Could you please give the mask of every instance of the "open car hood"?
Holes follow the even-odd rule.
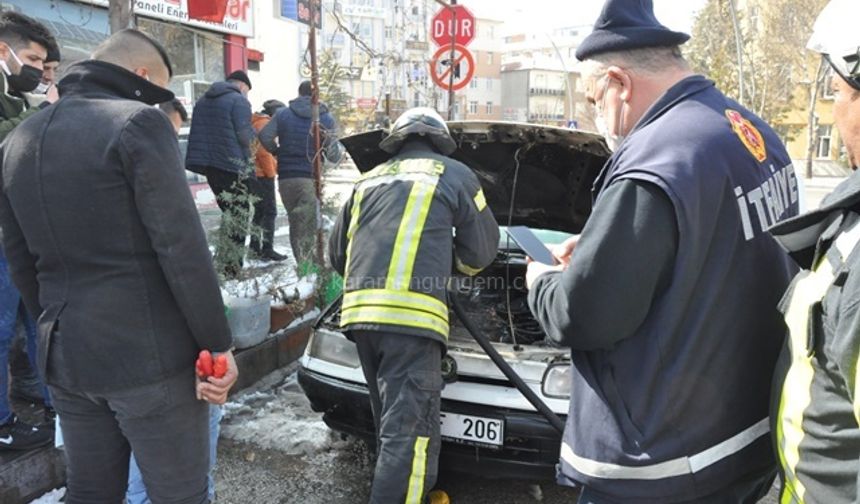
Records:
[[[529,227],[579,233],[591,212],[591,191],[594,180],[610,155],[601,137],[591,133],[561,128],[521,123],[464,121],[447,123],[458,147],[451,157],[467,165],[475,172],[481,183],[489,206],[500,225],[525,225]],[[388,160],[392,156],[378,148],[379,143],[386,134],[382,129],[341,139],[358,169],[363,173]],[[514,198],[513,212],[509,211]]]

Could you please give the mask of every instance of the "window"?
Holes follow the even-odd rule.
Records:
[[[476,101],[470,101],[469,104],[469,113],[472,114],[477,114],[478,112],[478,102]]]
[[[493,88],[493,79],[491,78],[487,78],[486,81],[486,89],[488,90],[492,90]]]
[[[469,85],[470,89],[477,89],[478,87],[478,78],[474,78],[470,81]]]
[[[829,159],[831,155],[832,137],[832,125],[820,125],[817,132],[818,138],[817,158],[822,159]]]
[[[487,55],[487,64],[489,65],[493,65],[494,56],[492,52],[488,52]]]
[[[821,98],[831,100],[835,98],[833,91],[833,86],[834,72],[832,68],[828,65],[825,75],[824,79],[821,86]]]
[[[203,35],[177,24],[167,23],[142,18],[138,20],[140,29],[162,43],[170,56],[174,71],[174,75],[169,87],[175,93],[194,101],[194,96],[187,95],[186,83],[195,81],[212,82],[223,80],[225,74],[224,67],[224,44],[223,40],[213,36]]]
[[[490,115],[493,114],[493,102],[487,102],[486,105],[486,114]]]

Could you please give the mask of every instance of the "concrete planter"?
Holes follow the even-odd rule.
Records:
[[[247,348],[260,344],[268,335],[270,326],[270,312],[269,307],[271,302],[269,295],[257,299],[247,298],[229,298],[224,301],[228,309],[227,316],[236,348],[240,349]]]

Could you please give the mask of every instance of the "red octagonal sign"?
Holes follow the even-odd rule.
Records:
[[[455,44],[465,46],[472,42],[476,34],[476,23],[475,18],[471,11],[462,5],[454,5],[453,9],[445,8],[440,9],[433,17],[431,25],[431,32],[433,41],[440,46],[450,45],[453,37]],[[453,11],[457,11],[455,16]]]

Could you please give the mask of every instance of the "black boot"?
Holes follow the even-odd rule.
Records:
[[[256,236],[252,235],[250,239],[249,250],[249,257],[255,259],[260,259],[264,258],[265,251],[260,239]]]
[[[262,259],[270,261],[280,262],[286,260],[287,256],[278,253],[272,249],[268,249],[263,251],[260,256]]]

